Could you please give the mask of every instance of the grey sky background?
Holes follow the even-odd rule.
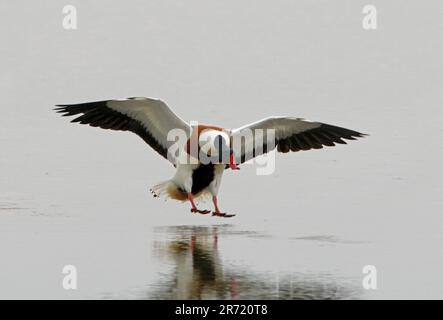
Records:
[[[368,263],[378,267],[379,290],[363,293],[366,298],[443,298],[442,206],[443,66],[443,4],[438,1],[294,1],[161,1],[102,1],[4,1],[0,3],[0,85],[2,94],[0,124],[0,294],[0,298],[70,298],[135,297],[133,290],[150,291],[142,286],[152,283],[163,266],[151,255],[154,226],[231,224],[237,229],[258,231],[277,240],[268,242],[258,238],[226,239],[222,255],[253,270],[288,270],[292,272],[327,272],[342,278],[362,278],[361,268]],[[173,168],[133,134],[107,131],[70,124],[51,110],[56,103],[73,103],[131,96],[160,97],[183,118],[232,128],[272,115],[291,115],[342,126],[372,135],[368,138],[334,148],[278,156],[275,175],[256,177],[254,168],[248,165],[238,172],[226,172],[220,194],[221,209],[238,214],[230,221],[190,215],[188,205],[154,199],[148,193],[148,187],[173,176]],[[61,267],[70,263],[79,267],[79,290],[67,292],[61,288]],[[378,30],[370,31],[362,29],[362,7],[368,3],[377,6]],[[62,8],[66,3],[77,6],[78,30],[69,31],[62,29]],[[332,236],[345,242],[296,242],[295,237]]]

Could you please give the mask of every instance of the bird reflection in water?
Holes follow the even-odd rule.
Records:
[[[172,279],[167,280],[168,284],[161,285],[160,292],[155,293],[160,296],[157,298],[170,299],[233,299],[237,298],[236,289],[235,276],[231,274],[227,274],[223,272],[218,246],[218,227],[184,227],[168,227],[166,231],[175,235],[175,239],[167,242],[156,242],[156,251],[159,256],[166,256],[173,260],[174,272]]]
[[[221,259],[219,240],[225,236],[235,236],[250,237],[255,235],[251,232],[235,230],[231,225],[222,225],[218,226],[182,226],[157,228],[155,232],[163,238],[154,242],[156,256],[171,263],[173,268],[172,272],[163,273],[159,281],[151,288],[148,298],[153,299],[307,299],[344,299],[357,298],[359,292],[354,287],[345,283],[340,283],[330,275],[281,274],[278,278],[269,273],[257,272]]]

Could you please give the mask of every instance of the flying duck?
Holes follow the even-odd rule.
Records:
[[[235,215],[221,212],[218,203],[217,195],[225,169],[238,170],[240,165],[260,155],[268,153],[276,148],[278,152],[284,153],[317,149],[338,144],[347,144],[343,139],[352,140],[365,136],[365,134],[344,128],[323,123],[305,120],[301,118],[272,116],[236,129],[228,129],[211,125],[189,124],[180,118],[161,100],[142,97],[135,97],[119,100],[111,100],[73,104],[56,105],[55,111],[65,116],[78,116],[71,121],[111,130],[130,131],[138,135],[158,153],[170,162],[176,169],[175,175],[170,179],[155,186],[150,190],[154,197],[162,196],[181,201],[190,201],[192,213],[208,214],[212,211],[198,209],[195,199],[205,196],[211,196],[214,207],[212,215],[222,217],[231,217]]]

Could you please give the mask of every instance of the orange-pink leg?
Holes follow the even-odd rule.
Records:
[[[232,275],[231,282],[230,291],[231,295],[231,299],[237,299],[238,294],[237,291],[237,283],[235,275],[233,277]]]
[[[232,170],[240,170],[240,166],[239,168],[235,162],[235,158],[233,153],[231,153],[230,156],[230,163],[229,165]]]
[[[188,194],[188,200],[190,201],[192,208],[191,207],[191,212],[195,213],[206,214],[210,213],[210,210],[199,210],[196,205],[194,201],[193,195],[190,191]]]
[[[218,206],[218,201],[217,196],[213,196],[212,200],[213,202],[215,211],[213,211],[213,216],[227,217],[231,217],[235,216],[235,214],[231,214],[223,213],[221,212]]]

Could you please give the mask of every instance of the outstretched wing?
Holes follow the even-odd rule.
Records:
[[[167,141],[168,132],[173,129],[182,129],[188,137],[190,133],[190,128],[188,124],[177,116],[163,101],[149,98],[130,98],[123,100],[112,100],[64,105],[57,105],[55,110],[65,116],[81,115],[71,121],[111,130],[130,131],[138,135],[158,153],[175,164],[173,155],[168,155],[168,149],[175,141]]]
[[[290,151],[296,152],[301,150],[320,149],[324,146],[335,146],[335,144],[347,144],[343,139],[353,140],[367,135],[355,131],[340,127],[322,123],[308,121],[300,118],[290,117],[270,117],[244,126],[237,129],[232,130],[231,135],[233,141],[239,141],[238,146],[242,148],[236,151],[234,147],[234,152],[237,163],[243,163],[255,157],[271,151],[276,148],[278,152],[286,153]],[[274,135],[269,134],[267,129],[273,129]],[[259,139],[257,135],[258,134],[262,136]]]

